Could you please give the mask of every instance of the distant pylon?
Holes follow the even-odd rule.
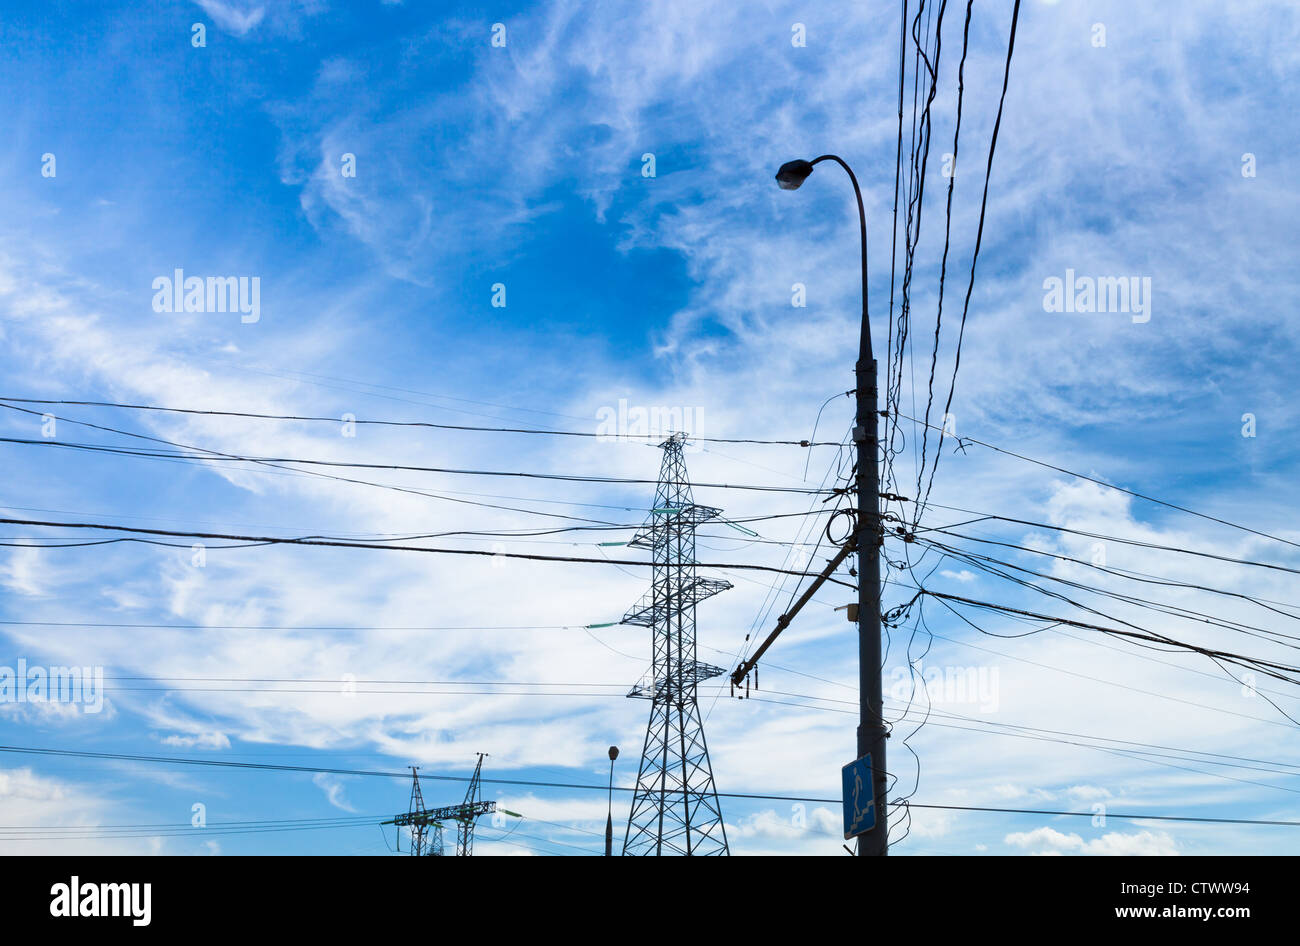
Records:
[[[457,856],[471,856],[472,852],[475,823],[479,814],[495,811],[495,802],[481,803],[481,787],[480,780],[482,763],[486,753],[479,752],[477,763],[461,807],[464,814],[456,819],[458,823],[458,833]]]
[[[418,766],[411,766],[413,779],[407,817],[396,819],[393,823],[409,827],[411,839],[410,854],[414,856],[443,856],[442,823],[432,819],[425,807],[418,775]],[[400,833],[398,846],[400,850]]]
[[[480,754],[464,800],[461,804],[432,809],[425,808],[418,776],[418,768],[412,765],[413,780],[408,812],[382,822],[410,829],[413,855],[443,855],[442,822],[455,820],[458,825],[456,855],[469,857],[472,853],[474,829],[477,818],[497,811],[496,801],[482,801],[480,783],[482,762],[486,752]],[[513,812],[505,812],[515,817],[521,817]]]
[[[628,696],[651,700],[651,710],[623,850],[623,855],[727,855],[729,851],[697,701],[697,684],[727,671],[696,660],[696,603],[731,587],[729,582],[696,576],[695,527],[721,514],[719,509],[694,504],[683,457],[684,434],[676,433],[660,446],[664,452],[654,507],[648,520],[629,545],[652,551],[652,588],[624,617],[622,623],[652,628],[652,667],[649,677],[634,687]]]

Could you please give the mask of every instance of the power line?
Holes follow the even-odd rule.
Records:
[[[1202,551],[1126,538],[1022,519],[929,502],[928,507],[977,515],[989,519],[1106,541],[1143,548],[1195,556],[1228,563],[1261,568],[1293,574],[1300,574],[1300,570],[1273,563],[1238,558]],[[895,533],[906,539],[907,533]],[[1278,539],[1284,543],[1288,540]]]
[[[1182,672],[1195,674],[1222,683],[1231,683],[1239,686],[1242,682],[1231,676],[1220,676],[1203,671],[1162,660],[1148,655],[1120,649],[1098,641],[1075,637],[1057,629],[1056,634],[1087,645],[1106,648],[1133,657],[1161,664]],[[1255,690],[1293,699],[1300,699],[1300,695],[1285,694],[1277,690],[1269,690],[1263,687],[1256,687]],[[1082,585],[1086,589],[1105,594],[1102,589],[1094,589],[1090,586]],[[993,570],[989,574],[1000,575],[997,571]],[[1025,583],[1032,588],[1038,587],[1031,584]]]
[[[1016,656],[968,642],[931,632],[932,637],[953,644],[991,654],[1022,663],[1161,699],[1255,722],[1292,729],[1294,721],[1286,722],[1249,715],[1232,710],[1184,699],[1064,668]],[[1241,683],[1232,677],[1218,677],[1156,659],[1147,655],[1120,651],[1128,655],[1161,663],[1183,671],[1201,674],[1222,682]],[[963,621],[984,635],[1006,639],[1005,635],[992,634],[977,626],[963,615],[957,614]],[[1077,638],[1070,635],[1063,635],[1076,642],[1105,647],[1101,642]],[[1267,701],[1290,721],[1290,715],[1281,710],[1272,700]],[[912,586],[920,595],[929,594],[918,586]],[[1261,692],[1261,688],[1256,687],[1256,692]]]
[[[187,823],[98,826],[0,826],[0,840],[24,841],[101,840],[164,837],[189,837],[200,839],[207,837],[252,834],[269,834],[293,831],[371,827],[386,816],[375,815],[319,819],[288,819],[242,822],[208,822],[200,828]],[[483,841],[513,844],[506,837],[526,838],[548,844],[581,850],[585,849],[562,841],[512,831],[501,837],[484,836]],[[597,834],[581,828],[533,818],[527,820],[579,833]],[[519,846],[544,854],[556,854],[560,852],[545,851],[529,845]]]
[[[409,772],[297,766],[274,763],[256,763],[208,759],[156,756],[61,749],[0,745],[0,752],[107,760],[146,762],[160,764],[180,764],[305,773],[315,773],[409,779]],[[1300,827],[1300,821],[1292,821],[1119,813],[1108,811],[1106,817],[1121,819]],[[1093,817],[1092,812],[1079,812],[973,806],[927,804],[908,802],[911,808],[1057,816]],[[494,778],[482,778],[483,783],[605,792],[610,790],[608,785],[597,784]],[[842,799],[779,794],[719,792],[720,797],[757,800],[808,802],[840,806]],[[440,781],[468,782],[471,778],[464,776],[428,775],[421,771],[421,779]],[[613,786],[613,790],[624,793],[636,791],[633,787]]]
[[[949,601],[1031,618],[1035,620],[1069,625],[1078,628],[1092,630],[1122,638],[1169,645],[1241,666],[1252,667],[1265,674],[1287,682],[1298,682],[1293,678],[1285,676],[1280,672],[1300,673],[1300,668],[1235,653],[1208,648],[1156,634],[1116,629],[1077,621],[1068,618],[1047,616],[1005,605],[982,601],[936,591],[922,590],[921,594],[943,601]]]
[[[1280,543],[1300,548],[1300,542],[1290,540],[1161,499],[1047,462],[1005,449],[975,438],[965,436],[956,439],[962,444],[972,444],[1067,475],[1156,504]],[[924,421],[899,413],[900,417],[928,427],[935,427]],[[953,508],[935,505],[935,508]]]
[[[371,827],[378,821],[378,817],[371,819],[337,819],[298,823],[267,823],[250,827],[222,827],[216,822],[199,827],[188,824],[129,830],[101,830],[91,826],[70,826],[65,830],[55,827],[40,827],[29,830],[20,827],[0,829],[0,840],[13,841],[100,840],[152,837],[192,837],[199,839],[210,836],[218,837],[235,835],[268,834],[301,831]]]
[[[1107,810],[1104,817],[1128,820],[1253,825],[1300,827],[1300,821],[1292,821],[1185,816],[1118,813]],[[908,801],[907,806],[923,809],[980,812],[1092,818],[1097,816],[1092,812],[1082,812],[1036,809],[928,804],[915,803]]]
[[[556,630],[579,629],[584,625],[521,625],[499,626],[463,625],[375,625],[355,626],[333,625],[245,625],[215,624],[209,625],[164,623],[63,621],[0,620],[2,626],[77,627],[152,629],[299,631],[495,631],[518,630]]]
[[[1285,617],[1300,620],[1300,616],[1269,605],[1278,605],[1282,607],[1300,608],[1300,604],[1277,601],[1191,582],[1182,582],[1143,572],[1106,566],[1054,552],[1010,542],[1006,542],[970,534],[953,532],[950,527],[932,527],[916,531],[938,532],[955,538],[997,546],[1046,557],[1087,567],[1109,575],[1143,583],[1194,590],[1243,600]]]
[[[784,576],[779,585],[766,585],[767,590],[761,603],[759,611],[751,623],[743,641],[732,656],[734,664],[739,664],[747,654],[755,633],[775,605],[787,582]],[[835,482],[843,478],[838,457],[829,464],[819,484],[819,488],[824,488],[835,472]],[[796,539],[810,536],[814,524],[806,518],[796,529]],[[722,695],[718,692],[705,714],[705,722],[709,718]],[[783,566],[788,562],[795,550],[793,543],[787,550],[782,560]],[[841,441],[842,444],[848,441],[852,430],[847,430]],[[812,514],[816,504],[815,499],[809,503],[808,513]],[[830,510],[832,520],[838,513],[839,504],[837,501],[835,510]],[[814,550],[820,546],[823,536],[819,535],[818,542]],[[844,584],[837,579],[829,579],[837,584]]]
[[[1159,602],[1040,572],[996,558],[925,539],[919,540],[939,550],[945,555],[995,576],[1114,620],[1119,619],[1081,604],[1058,593],[1000,570],[998,566],[1098,595],[1163,614],[1234,631],[1291,649],[1300,650],[1297,645],[1285,641],[1300,641],[1300,637],[1223,618],[1175,605]]]
[[[612,523],[602,525],[560,526],[549,528],[522,527],[495,529],[453,529],[430,533],[414,534],[333,532],[337,536],[374,541],[425,538],[458,537],[504,537],[509,538],[542,536],[585,531],[633,531],[641,528],[641,523]],[[174,522],[190,521],[174,517],[135,516],[114,512],[97,511],[93,512],[9,505],[0,505],[1,508],[25,512],[91,517],[115,515],[121,518],[143,521]],[[811,509],[805,511],[760,515],[724,521],[730,524],[737,525],[822,514],[823,510]],[[270,526],[263,524],[231,523],[235,526],[247,526],[251,528],[288,530],[287,526]],[[751,538],[742,541],[788,545],[793,543]],[[702,537],[732,540],[733,536],[702,533]],[[519,497],[505,497],[478,493],[460,495],[487,495],[493,498],[522,499]],[[605,508],[616,508],[631,511],[637,507],[610,506]],[[565,505],[595,505],[564,501]],[[542,503],[547,500],[531,499]],[[205,525],[211,523],[197,520]],[[635,509],[644,512],[648,509]]]
[[[324,695],[337,696],[341,695],[416,696],[530,696],[561,698],[590,697],[594,696],[623,698],[624,694],[613,692],[509,690],[473,690],[457,689],[435,690],[382,690],[342,689],[339,685],[341,681],[336,680],[331,688],[306,689],[299,687],[290,688],[260,687],[238,687],[216,686],[208,687],[186,686],[104,686],[103,692],[256,693]]]
[[[986,214],[990,177],[1008,88],[1021,0],[1015,0],[1012,13],[1004,70],[1003,82],[994,125],[991,136],[976,236],[969,273],[969,281],[964,300],[950,386],[944,410],[945,416],[950,412],[955,388],[955,382],[959,368],[964,331],[975,280],[976,267],[982,243]],[[941,454],[945,431],[941,426],[936,453],[924,499],[919,498],[918,513],[929,496]],[[966,26],[969,29],[970,7],[968,2]]]
[[[136,823],[105,825],[0,825],[0,832],[43,831],[54,833],[91,830],[100,831],[166,829],[187,829],[192,830],[196,827],[190,822],[168,822],[164,823]],[[351,822],[370,824],[389,816],[379,815],[354,815],[325,818],[272,819],[238,821],[205,821],[204,830],[231,827],[271,827],[294,824],[333,824]]]
[[[259,543],[269,545],[296,545],[415,552],[504,558],[537,561],[594,564],[613,564],[643,567],[652,567],[652,562],[627,559],[589,558],[573,556],[555,556],[530,553],[404,545],[387,545],[372,543],[324,539],[233,535],[220,533],[150,529],[100,523],[76,523],[7,518],[0,518],[0,523],[29,526],[120,531],[141,534]],[[702,567],[763,571],[804,577],[810,573],[756,564],[730,564],[700,563]]]
[[[1149,744],[1100,737],[1082,736],[1077,738],[1120,743],[1126,747],[1097,745],[1040,733],[1053,733],[1057,731],[999,723],[927,708],[922,719],[924,725],[961,731],[1028,739],[1106,752],[1139,761],[1188,771],[1214,778],[1223,779],[1298,795],[1300,790],[1172,764],[1169,759],[1257,771],[1280,776],[1295,776],[1298,772],[1266,767],[1270,764],[1288,766],[1287,763],[1269,763],[1265,760],[1243,760],[1264,762],[1264,765],[1247,765],[1240,762],[1221,761],[1188,754],[1198,750],[1172,750],[1183,755],[1152,751],[1161,747],[1142,748]],[[852,715],[852,710],[750,696],[750,700],[786,706]],[[931,719],[930,715],[938,715],[941,719],[954,719],[977,724],[968,727]],[[915,721],[918,711],[908,708],[896,719]],[[1240,758],[1212,753],[1202,753],[1226,759]],[[788,694],[806,699],[820,699],[799,694]],[[1060,736],[1073,735],[1062,732]],[[1293,770],[1300,766],[1289,766]]]
[[[1295,774],[1266,766],[1280,766],[1300,771],[1300,762],[1296,764],[1196,750],[982,719],[937,709],[927,709],[927,714],[973,723],[980,727],[997,727],[971,730],[966,727],[947,727],[1030,738],[1087,748],[1105,748],[1071,740],[1088,740],[1118,744],[1136,750],[1158,750],[1176,754],[1162,757],[1262,771],[1280,775]],[[562,687],[582,687],[602,689],[607,692],[468,691],[464,690],[431,691],[421,690],[358,690],[354,692],[375,695],[396,694],[487,695],[564,696],[619,696],[625,684],[505,681],[368,680],[348,681],[358,686],[371,685]],[[181,682],[291,683],[295,684],[338,683],[337,679],[313,678],[276,678],[129,676],[108,675],[105,680],[149,680]],[[326,690],[184,687],[107,687],[106,690],[177,690],[189,692],[299,692],[338,694],[338,688]],[[854,701],[769,689],[762,692],[816,702],[857,706]],[[831,707],[791,703],[751,695],[745,699],[811,709],[831,710]],[[904,718],[915,711],[904,709]],[[721,691],[726,687],[704,687]],[[852,713],[849,709],[833,711]]]
[[[987,563],[995,562],[1004,566],[1170,615],[1196,621],[1198,614],[1202,621],[1277,643],[1276,636],[1296,640],[1293,636],[1234,622],[1223,622],[1187,609],[1166,606],[1072,581],[1042,574],[985,556],[978,556],[934,543],[929,543],[940,549],[942,555],[951,556],[985,571],[1092,613],[1105,617],[1141,631],[1138,626],[1080,603],[1061,594],[1003,572]],[[1166,636],[1127,632],[1115,633],[1136,640],[1158,641],[1174,647],[1193,651],[1208,657],[1235,683],[1241,682],[1229,673],[1224,663],[1258,671],[1281,681],[1295,684],[1299,680],[1274,671],[1281,669],[1297,672],[1293,668],[1239,655],[1231,655],[1198,647]],[[998,637],[1009,636],[992,634],[970,620],[946,602],[943,595],[932,595],[961,620],[982,634]],[[1257,689],[1262,698],[1290,722],[1298,720],[1262,691]],[[1067,621],[1056,621],[1048,627],[1039,628],[1027,634],[1040,633],[1064,623],[1095,630],[1105,630],[1096,626]],[[1011,613],[1023,615],[1028,613],[1010,609]],[[1292,649],[1300,649],[1290,644],[1281,644]],[[921,588],[917,595],[930,593]]]
[[[1149,749],[1156,749],[1182,753],[1210,756],[1242,762],[1251,762],[1266,765],[1277,765],[1300,770],[1300,763],[1292,763],[1223,754],[1200,750],[1181,748],[1094,735],[1047,729],[1020,724],[1006,723],[972,717],[939,709],[929,709],[928,712],[947,717],[977,723],[981,725],[1016,729],[1069,737],[1116,743]],[[811,675],[765,662],[766,667],[770,670],[798,675],[856,692],[858,688],[854,685]],[[856,702],[849,700],[839,700],[805,694],[785,693],[773,690],[763,691],[823,702],[833,702],[856,706]],[[1009,659],[1021,661],[1022,659],[984,648],[936,635],[940,639],[966,646]],[[745,699],[762,701],[762,697],[751,696]],[[905,711],[910,711],[910,704],[905,704]],[[1060,669],[1044,665],[1037,665],[1050,669]],[[1223,679],[1210,675],[1212,679],[1221,680]],[[1081,638],[1069,638],[1084,642]],[[1262,722],[1273,722],[1269,720],[1258,720]],[[1206,705],[1206,709],[1215,709]]]
[[[1018,662],[1137,693],[1147,696],[1177,703],[1258,723],[1294,729],[1292,724],[1242,713],[1224,708],[1148,690],[1111,680],[1009,654],[966,641],[948,637],[935,633],[934,637],[945,642],[991,654]],[[1132,655],[1144,659],[1153,659],[1140,654]],[[1091,642],[1075,638],[1069,638],[1084,643]]]
[[[958,71],[958,87],[955,124],[953,138],[952,171],[949,175],[945,211],[945,225],[943,247],[939,273],[934,340],[927,391],[925,418],[929,420],[934,394],[934,386],[940,342],[944,294],[950,243],[953,195],[954,195],[965,87],[964,77],[969,41],[969,31],[974,0],[967,0],[962,37],[962,48]],[[917,496],[921,495],[921,478],[926,467],[926,452],[928,444],[928,429],[923,428],[920,463],[917,472]],[[974,252],[978,254],[978,241]],[[936,452],[936,466],[939,457]]]
[[[340,461],[287,457],[266,457],[210,453],[175,453],[54,440],[0,437],[0,443],[44,447],[52,447],[148,459],[189,460],[208,462],[241,462],[271,465],[286,464],[386,471],[511,478],[618,485],[639,485],[656,484],[656,480],[621,477],[513,471],[482,470],[410,465]],[[696,483],[702,488],[788,493],[802,495],[826,495],[827,491],[795,487],[718,483]]]
[[[344,422],[342,418],[216,410],[194,409],[89,400],[65,400],[6,397],[0,396],[0,402],[97,407],[203,416],[213,416],[297,422],[325,422],[337,425]],[[530,434],[593,438],[607,440],[623,439],[649,442],[666,438],[669,434],[613,434],[553,429],[442,424],[432,422],[359,419],[345,421],[350,424],[409,428],[425,428],[457,431]],[[744,438],[717,438],[688,435],[688,441],[715,443],[798,446],[806,448],[839,445],[831,442],[825,442]]]
[[[253,460],[266,470],[248,471],[276,475],[310,476],[455,503],[522,513],[550,518],[603,525],[612,524],[605,521],[520,507],[480,502],[413,488],[362,480],[314,470],[289,467]],[[116,428],[68,418],[55,417],[66,423],[186,450],[194,450],[213,457],[237,459],[235,455]],[[35,416],[42,416],[40,412],[0,402],[0,407]],[[193,463],[198,464],[199,460],[161,458],[165,462]],[[569,503],[569,505],[585,505],[581,503]],[[451,494],[457,491],[443,491]]]
[[[1255,768],[1250,763],[1260,766],[1271,766],[1283,768],[1258,768],[1254,769],[1281,775],[1293,775],[1300,771],[1300,764],[1232,755],[1145,742],[1064,731],[1025,725],[986,720],[938,709],[928,711],[939,716],[978,724],[984,726],[1061,737],[1051,741],[1061,741],[1065,739],[1083,739],[1116,744],[1134,749],[1157,750],[1177,753],[1187,761],[1197,761],[1209,764],[1232,765],[1243,768]],[[1080,743],[1065,742],[1064,744],[1076,745]],[[1198,758],[1205,756],[1212,758]]]

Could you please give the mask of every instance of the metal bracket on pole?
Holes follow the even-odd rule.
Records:
[[[740,685],[782,631],[787,627],[802,608],[856,547],[854,540],[849,540],[841,548],[835,557],[831,559],[825,568],[788,612],[780,616],[774,629],[757,649],[752,657],[736,669],[730,678],[733,685]]]

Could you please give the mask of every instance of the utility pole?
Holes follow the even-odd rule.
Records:
[[[812,172],[815,165],[828,160],[839,164],[848,174],[855,193],[860,222],[862,303],[858,359],[855,365],[855,424],[852,436],[856,447],[856,478],[857,508],[855,542],[857,557],[860,714],[856,737],[857,758],[870,757],[875,826],[858,837],[858,855],[887,855],[888,849],[886,742],[888,735],[883,716],[880,584],[880,551],[884,539],[880,514],[877,365],[873,355],[870,329],[868,297],[867,232],[864,204],[856,176],[848,164],[836,155],[822,155],[812,161],[792,160],[781,167],[775,177],[783,190],[796,190]],[[742,677],[757,661],[751,660],[734,674]],[[775,636],[785,625],[779,624]],[[781,618],[786,623],[792,614]]]
[[[858,856],[882,856],[888,854],[888,823],[886,757],[887,730],[884,723],[881,639],[880,552],[883,539],[879,509],[878,412],[877,363],[871,356],[866,307],[865,232],[864,228],[863,342],[865,348],[857,364],[856,422],[853,436],[857,443],[858,553],[858,609],[860,714],[857,735],[858,759],[870,755],[876,818],[875,829],[858,837]]]

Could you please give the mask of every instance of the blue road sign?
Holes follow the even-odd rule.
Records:
[[[874,829],[876,821],[875,801],[872,785],[872,769],[871,754],[842,767],[842,794],[844,821],[844,838],[848,840]]]

